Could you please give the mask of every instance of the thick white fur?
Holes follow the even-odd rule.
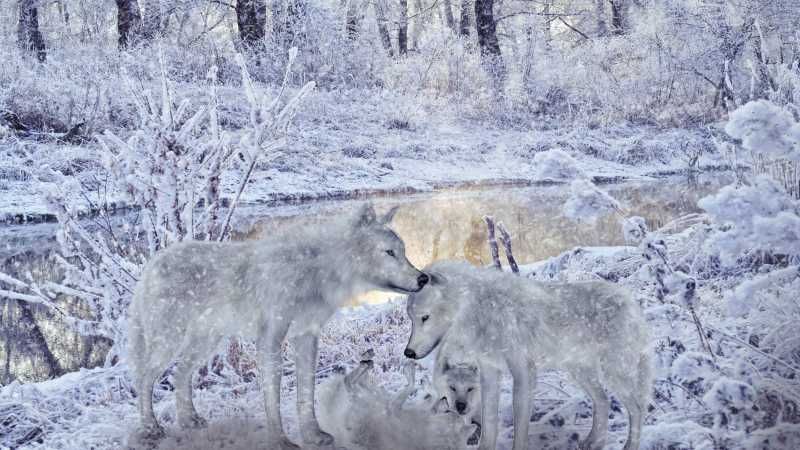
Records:
[[[412,321],[412,332],[406,351],[407,356],[423,358],[441,343],[458,348],[478,364],[481,378],[481,449],[494,450],[497,438],[499,393],[498,388],[499,371],[508,368],[513,378],[514,450],[527,450],[528,430],[537,367],[565,370],[592,397],[594,413],[592,429],[581,448],[594,450],[603,449],[607,433],[609,400],[606,389],[614,393],[628,410],[630,425],[625,450],[638,449],[641,425],[651,387],[650,362],[645,352],[650,338],[638,306],[624,287],[604,282],[587,282],[544,284],[492,269],[478,269],[463,263],[439,262],[426,269],[432,280],[425,288],[409,297],[408,313]]]
[[[365,206],[355,217],[319,226],[295,229],[257,241],[216,243],[192,242],[176,244],[157,254],[145,267],[131,306],[131,340],[129,354],[139,395],[139,409],[145,434],[157,437],[164,434],[153,413],[152,399],[153,383],[172,362],[176,362],[175,374],[178,423],[185,427],[202,425],[206,422],[197,414],[192,403],[191,376],[215,349],[223,336],[236,335],[256,339],[271,448],[297,448],[283,433],[279,406],[282,365],[281,346],[290,329],[297,354],[296,362],[300,427],[304,443],[322,445],[330,443],[333,438],[319,427],[314,413],[314,393],[318,335],[321,328],[337,308],[357,294],[373,289],[407,292],[419,290],[424,281],[418,278],[423,274],[407,261],[403,241],[386,226],[396,210],[379,219],[371,206]]]
[[[466,424],[456,413],[432,414],[430,406],[426,408],[404,407],[405,401],[414,389],[414,373],[407,374],[409,383],[405,389],[393,397],[383,389],[368,382],[364,374],[372,366],[370,362],[362,362],[361,366],[346,376],[336,375],[320,387],[320,423],[334,434],[337,444],[343,445],[349,450],[452,450],[463,449],[469,435],[474,432],[475,426]]]

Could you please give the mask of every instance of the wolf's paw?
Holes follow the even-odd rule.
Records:
[[[208,425],[208,421],[196,413],[192,413],[189,417],[184,419],[180,419],[179,422],[181,427],[187,429],[206,428]]]
[[[334,440],[333,436],[328,433],[318,428],[315,430],[308,431],[303,435],[304,443],[309,444],[316,446],[327,446],[332,444]]]

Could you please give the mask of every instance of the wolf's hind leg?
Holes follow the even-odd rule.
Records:
[[[579,377],[578,381],[581,387],[585,390],[592,400],[592,427],[588,436],[580,445],[581,450],[602,450],[605,444],[608,430],[608,417],[610,405],[610,400],[603,387],[594,378],[588,377]]]
[[[204,356],[201,354],[203,350],[216,347],[215,345],[212,346],[202,345],[202,343],[195,343],[194,347],[196,351],[186,353],[176,365],[174,375],[175,383],[177,419],[179,424],[182,428],[198,428],[207,426],[207,421],[198,414],[193,404],[192,385],[192,377],[195,370],[199,367]]]

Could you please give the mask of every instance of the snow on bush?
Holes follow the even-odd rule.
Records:
[[[54,257],[65,273],[63,281],[40,284],[33,279],[19,280],[3,274],[0,280],[0,297],[46,306],[81,335],[105,337],[113,342],[106,364],[115,364],[125,349],[128,306],[142,265],[158,250],[184,240],[224,240],[228,238],[232,219],[239,199],[259,161],[280,147],[299,102],[315,85],[311,81],[292,96],[283,89],[276,98],[267,98],[255,88],[243,59],[239,57],[243,86],[250,109],[248,125],[234,136],[222,130],[218,117],[215,67],[209,72],[207,106],[192,106],[187,100],[176,104],[162,55],[161,94],[158,100],[148,91],[137,92],[129,80],[128,87],[139,114],[139,127],[125,140],[108,130],[99,138],[104,171],[89,183],[74,175],[65,175],[47,166],[37,169],[38,187],[60,224],[57,233],[59,252]],[[67,313],[59,303],[66,297],[82,300],[89,317]],[[109,216],[118,206],[119,200],[131,210],[122,229],[113,224]],[[227,202],[220,195],[222,182],[233,183],[235,196]],[[284,79],[285,89],[290,73],[291,63],[297,52],[293,49]],[[86,212],[97,215],[98,219],[89,221],[80,220]]]
[[[730,136],[741,140],[744,148],[755,153],[759,153],[771,158],[780,158],[800,161],[800,123],[797,122],[789,111],[766,100],[758,100],[746,104],[732,113],[724,129]]]
[[[800,221],[798,216],[799,206],[774,179],[763,175],[755,177],[751,185],[742,186],[730,185],[721,189],[715,194],[705,197],[698,202],[698,206],[704,209],[715,222],[716,232],[706,245],[718,253],[723,263],[734,266],[744,254],[758,250],[774,253],[795,254],[800,253],[800,238],[795,227]]]
[[[536,153],[533,160],[534,170],[534,178],[540,180],[550,180],[557,181],[572,180],[576,178],[585,178],[585,174],[573,157],[561,149],[552,149],[542,152]]]

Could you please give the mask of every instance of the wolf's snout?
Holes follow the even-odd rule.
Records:
[[[456,409],[459,414],[464,414],[467,408],[467,403],[462,401],[456,401],[455,403]]]
[[[404,350],[404,356],[408,357],[406,358],[416,359],[416,353],[412,350],[408,348]]]
[[[417,279],[418,285],[421,290],[427,283],[428,283],[430,279],[428,275],[424,273],[421,273]]]

